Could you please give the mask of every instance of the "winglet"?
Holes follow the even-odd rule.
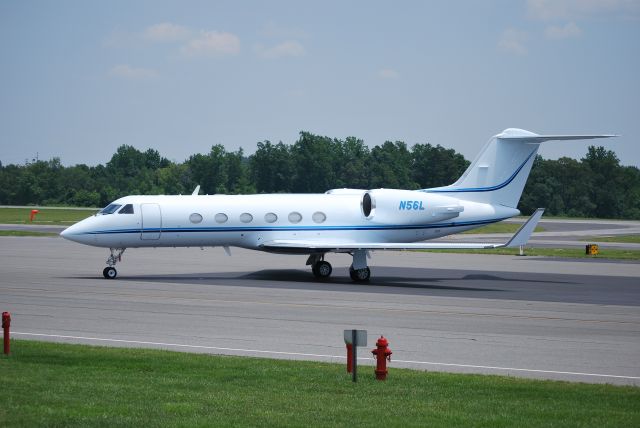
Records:
[[[200,185],[197,185],[195,189],[192,193],[192,196],[195,196],[199,194],[200,189]]]
[[[518,247],[527,243],[531,235],[535,229],[544,212],[544,208],[538,208],[532,215],[520,228],[507,243],[502,246],[505,247]]]

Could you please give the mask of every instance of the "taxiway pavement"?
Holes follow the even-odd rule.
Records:
[[[360,350],[361,363],[372,364],[370,350],[380,333],[389,339],[393,353],[391,368],[404,367],[428,370],[498,374],[538,378],[640,385],[640,263],[599,260],[579,261],[529,257],[401,252],[375,252],[371,261],[372,277],[371,284],[353,284],[348,276],[349,255],[328,255],[335,272],[329,281],[317,282],[304,264],[305,256],[284,256],[234,249],[230,258],[220,248],[132,249],[125,252],[117,280],[105,280],[100,276],[108,251],[71,243],[57,237],[0,237],[0,310],[12,312],[14,337],[115,346],[140,346],[198,352],[344,362],[343,330],[353,328],[369,330],[369,346]]]

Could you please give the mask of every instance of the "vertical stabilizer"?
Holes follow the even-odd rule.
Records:
[[[455,183],[449,186],[423,190],[427,192],[455,194],[458,198],[479,202],[505,206],[515,208],[519,201],[539,147],[542,142],[549,140],[573,140],[611,137],[614,135],[539,135],[525,130],[510,128],[491,138],[485,145],[480,153],[463,174]]]

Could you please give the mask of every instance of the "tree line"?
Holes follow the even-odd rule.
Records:
[[[103,206],[122,196],[130,194],[190,194],[198,183],[203,194],[274,193],[306,193],[323,192],[332,188],[391,188],[414,189],[436,187],[453,183],[470,164],[461,154],[438,145],[416,144],[410,148],[402,141],[388,141],[370,149],[362,140],[352,137],[341,140],[302,132],[294,144],[259,142],[254,154],[245,157],[243,150],[228,151],[221,145],[214,145],[208,153],[193,155],[180,164],[162,157],[156,149],[141,151],[129,145],[121,145],[106,164],[97,166],[77,165],[64,167],[58,158],[19,165],[0,163],[0,205],[48,205]],[[537,156],[519,207],[525,215],[538,207],[546,207],[549,214],[569,216],[640,219],[640,172],[637,167],[622,166],[614,152],[592,146],[580,161],[569,158],[546,160]]]

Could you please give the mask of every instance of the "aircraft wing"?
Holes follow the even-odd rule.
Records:
[[[339,241],[331,240],[274,240],[263,243],[261,248],[271,251],[293,251],[302,252],[306,251],[319,252],[349,252],[353,250],[424,250],[447,249],[488,249],[506,247],[516,247],[526,244],[544,212],[544,208],[539,208],[533,214],[507,242],[502,244],[490,243],[448,243],[444,242],[396,243],[380,243]]]

